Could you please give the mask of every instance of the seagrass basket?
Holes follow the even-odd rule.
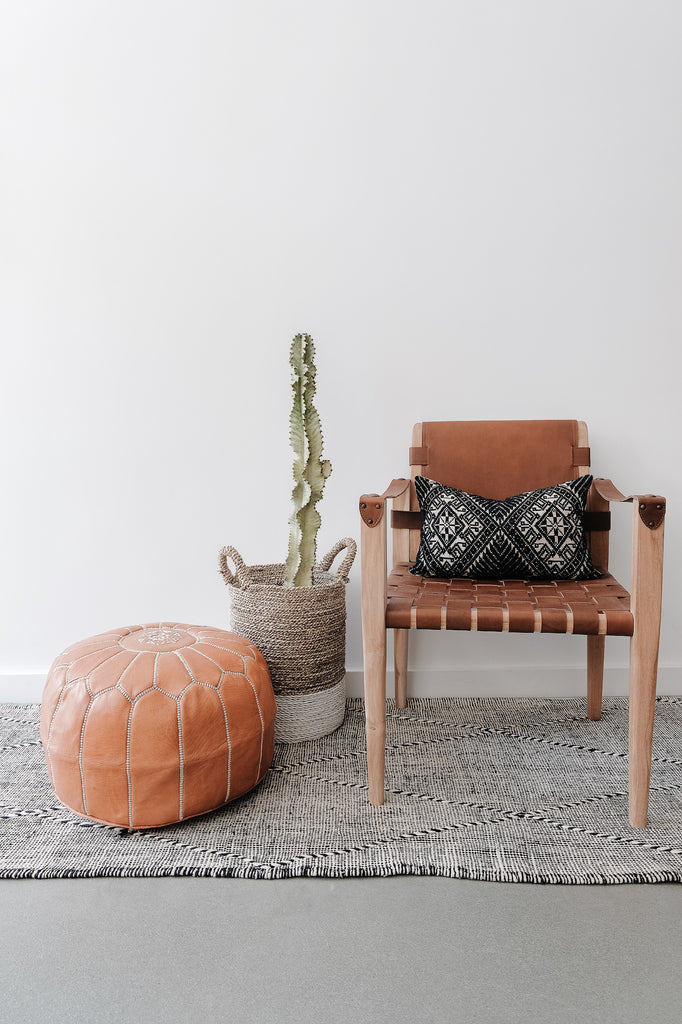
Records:
[[[318,738],[332,732],[342,724],[345,712],[345,588],[357,548],[355,541],[345,537],[336,544],[313,570],[313,587],[283,587],[285,565],[277,564],[247,566],[235,547],[224,547],[220,553],[220,571],[228,587],[230,598],[230,628],[256,645],[265,657],[270,670],[277,706],[275,722],[275,741],[289,743]],[[343,549],[347,552],[336,574],[330,571],[334,559]],[[234,572],[229,568],[228,560],[234,565]]]

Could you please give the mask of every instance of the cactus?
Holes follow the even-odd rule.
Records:
[[[293,407],[290,416],[290,442],[295,455],[293,468],[294,486],[292,493],[293,510],[289,522],[290,531],[284,583],[288,587],[312,586],[316,547],[316,536],[321,524],[321,518],[316,506],[321,499],[324,485],[332,470],[331,462],[322,459],[323,439],[319,417],[313,402],[316,390],[316,368],[314,364],[314,341],[308,334],[297,334],[292,343],[290,353],[290,364],[292,368]]]

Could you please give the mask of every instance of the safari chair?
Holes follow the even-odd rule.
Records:
[[[421,520],[414,482],[416,474],[485,498],[499,499],[575,479],[589,473],[590,457],[586,424],[577,420],[544,421],[425,422],[415,425],[409,455],[412,478],[394,480],[382,495],[368,494],[361,496],[362,616],[369,798],[374,806],[384,803],[386,708],[386,630],[394,630],[396,707],[406,708],[409,631],[419,629],[578,634],[587,636],[587,717],[597,721],[601,716],[605,636],[630,636],[629,713],[629,816],[632,826],[645,828],[647,821],[661,608],[665,498],[650,495],[625,497],[608,479],[595,479],[588,495],[584,525],[593,563],[603,573],[599,579],[582,581],[431,579],[408,573],[419,549]],[[611,502],[633,502],[632,597],[608,572],[610,510]],[[385,511],[388,498],[394,502],[391,516],[393,568],[387,575],[387,518]]]

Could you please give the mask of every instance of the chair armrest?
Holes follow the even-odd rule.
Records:
[[[359,504],[361,517],[365,525],[372,528],[380,523],[384,514],[386,499],[398,497],[410,486],[410,479],[394,479],[382,495],[370,494],[363,494],[360,498]]]
[[[612,481],[604,478],[595,478],[592,484],[599,495],[608,502],[629,502],[636,503],[641,520],[648,529],[655,530],[663,523],[666,511],[666,499],[660,496],[652,495],[625,495],[616,488]]]

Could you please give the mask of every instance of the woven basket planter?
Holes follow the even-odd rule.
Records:
[[[345,538],[336,544],[314,569],[312,587],[283,587],[285,566],[281,564],[247,566],[235,548],[227,546],[220,551],[220,569],[230,594],[230,626],[233,631],[253,642],[263,654],[270,670],[277,706],[275,722],[275,741],[289,743],[318,738],[332,732],[343,723],[345,711],[345,586],[357,550],[355,540]],[[334,558],[344,549],[348,549],[336,575],[330,571]],[[228,559],[234,566],[234,572],[228,567]]]

